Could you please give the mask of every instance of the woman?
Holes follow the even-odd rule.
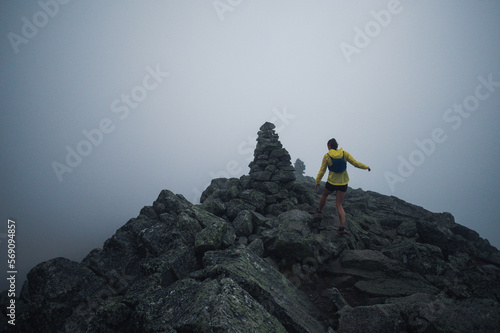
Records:
[[[329,170],[328,179],[324,189],[319,203],[319,207],[316,211],[317,216],[322,217],[322,210],[326,203],[327,197],[334,191],[336,191],[336,206],[338,211],[340,222],[340,226],[336,233],[343,234],[347,233],[345,226],[345,212],[342,206],[347,187],[349,180],[348,174],[346,168],[346,161],[358,168],[371,171],[370,167],[357,161],[347,152],[342,149],[343,148],[338,149],[338,142],[334,139],[332,139],[327,142],[328,153],[324,155],[320,169],[315,182],[316,191],[317,190],[328,166]]]

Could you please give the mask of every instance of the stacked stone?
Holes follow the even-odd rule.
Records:
[[[302,184],[295,184],[295,170],[291,162],[291,158],[287,150],[283,148],[275,131],[275,125],[271,123],[265,123],[258,133],[257,144],[254,153],[254,160],[249,164],[250,170],[249,175],[243,176],[239,179],[214,179],[211,184],[203,193],[200,200],[204,208],[214,214],[233,222],[242,211],[252,211],[262,214],[276,216],[284,212],[295,209],[301,205],[310,206],[315,200],[314,195],[309,194],[309,189]]]
[[[257,144],[254,154],[254,159],[250,164],[250,177],[253,183],[268,183],[270,182],[279,184],[281,188],[288,187],[295,179],[294,168],[291,163],[291,158],[288,152],[282,145],[279,140],[278,134],[274,132],[275,125],[267,121],[260,129],[258,133]],[[268,184],[262,188],[267,188],[267,186],[274,187],[273,185]]]
[[[295,178],[294,168],[291,163],[291,158],[288,152],[282,145],[279,140],[278,134],[274,133],[275,125],[267,121],[260,129],[258,133],[257,144],[254,153],[254,160],[249,164],[250,170],[249,174],[250,178],[249,187],[259,191],[265,193],[267,204],[278,204],[289,196],[288,190],[292,189]]]

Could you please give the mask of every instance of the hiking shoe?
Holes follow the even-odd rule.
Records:
[[[347,229],[346,231],[345,227],[339,227],[339,229],[335,231],[339,234],[345,234],[347,233]]]
[[[320,211],[318,207],[316,210],[316,216],[319,217],[323,217],[323,215],[321,211]]]

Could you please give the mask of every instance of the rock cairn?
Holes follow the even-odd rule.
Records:
[[[296,196],[293,194],[295,175],[295,169],[292,165],[290,155],[280,142],[278,134],[274,131],[275,125],[266,121],[259,129],[256,148],[254,152],[254,160],[249,164],[250,170],[249,175],[250,181],[246,188],[258,191],[266,196],[266,213],[277,214],[292,209],[297,202],[296,198],[291,200],[289,199]]]
[[[297,184],[294,180],[296,179],[295,170],[291,163],[291,157],[287,150],[282,146],[276,133],[274,124],[267,122],[259,128],[254,160],[249,164],[250,170],[248,175],[243,176],[239,179],[234,178],[228,179],[221,178],[212,180],[211,184],[202,194],[200,201],[205,209],[216,215],[233,221],[240,212],[246,210],[255,211],[262,214],[275,216],[298,207],[312,204],[315,200],[303,184]]]
[[[294,168],[291,163],[291,158],[288,152],[282,145],[279,140],[278,134],[274,132],[275,125],[267,121],[260,129],[258,133],[257,144],[254,154],[254,160],[249,164],[250,170],[249,174],[252,181],[251,186],[256,189],[268,194],[277,194],[282,189],[290,189],[295,179]]]

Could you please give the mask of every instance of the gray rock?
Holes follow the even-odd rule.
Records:
[[[314,317],[317,311],[312,303],[286,279],[268,263],[250,251],[243,249],[236,250],[214,251],[206,253],[203,260],[208,275],[213,276],[214,274],[229,277],[244,289],[255,299],[262,303],[266,303],[270,313],[279,320],[288,332],[316,332],[320,333],[325,331],[321,324]]]
[[[224,234],[222,238],[222,247],[225,248],[232,246],[235,242],[237,238],[237,237],[234,226],[228,222],[226,231]]]
[[[182,211],[190,207],[192,204],[181,195],[179,194],[175,194],[168,190],[162,190],[157,199],[153,204],[153,207],[157,214],[169,212],[174,212],[178,214]]]
[[[260,257],[262,257],[264,254],[265,249],[262,240],[259,238],[257,238],[248,245],[247,249],[250,251],[251,251]]]
[[[383,304],[385,305],[361,306],[353,308],[349,306],[343,307],[339,312],[339,327],[337,330],[338,333],[364,333],[369,332],[386,333],[395,333],[404,332],[405,327],[405,323],[403,319],[400,315],[397,306],[390,304]]]
[[[311,214],[298,210],[292,210],[281,214],[274,220],[272,229],[267,230],[262,233],[262,237],[267,251],[272,257],[299,260],[310,257],[321,262],[332,253],[336,250],[331,241],[322,235],[318,234],[312,233],[308,226],[311,222],[313,218]]]
[[[273,123],[268,122],[264,123],[260,128],[260,131],[267,131],[272,130],[276,127],[275,126]]]
[[[350,306],[348,304],[345,300],[340,291],[336,288],[332,288],[332,302],[334,303],[338,310],[340,310],[346,306]]]
[[[371,250],[347,250],[341,253],[340,259],[343,267],[348,268],[357,268],[370,271],[379,271],[392,274],[396,274],[404,270],[404,267],[397,261],[389,258],[384,255],[380,252]]]
[[[225,235],[228,229],[227,223],[223,221],[220,221],[215,223],[211,224],[206,227],[195,236],[195,245],[194,243],[196,253],[200,256],[204,254],[206,251],[219,249],[222,248],[224,235]]]
[[[200,202],[203,203],[207,198],[212,197],[221,199],[224,202],[230,201],[232,199],[236,198],[241,190],[242,185],[239,179],[235,178],[229,178],[231,179],[223,178],[212,179],[211,184],[210,184],[201,195]]]
[[[227,206],[226,214],[229,220],[233,221],[241,211],[247,210],[250,211],[255,211],[256,207],[255,206],[240,199],[234,199],[232,200],[226,204]]]
[[[399,298],[389,299],[388,303],[393,304],[397,307],[402,315],[408,318],[407,323],[409,331],[422,332],[497,332],[500,325],[500,308],[498,303],[490,299],[482,299],[454,300],[443,295],[415,294],[410,296]]]
[[[179,230],[188,232],[192,234],[194,234],[202,230],[202,227],[198,220],[192,217],[187,213],[186,212],[182,212],[178,217],[176,221],[176,225]]]
[[[241,332],[245,331],[262,332],[287,332],[282,324],[233,280],[229,278],[209,279],[202,281],[187,278],[178,281],[167,289],[149,293],[140,298],[133,315],[133,319],[140,323],[137,327],[137,331],[150,332],[168,331],[177,332]],[[142,318],[148,318],[147,322]]]
[[[106,280],[94,274],[91,270],[80,264],[64,258],[55,258],[38,265],[30,271],[21,292],[22,304],[16,322],[21,332],[46,332],[60,330],[64,330],[66,320],[70,317],[76,307],[81,303],[87,302],[92,296],[106,285]]]
[[[203,209],[215,215],[219,216],[223,216],[226,210],[226,206],[224,202],[219,198],[213,197],[209,197],[203,201],[202,206]]]
[[[278,194],[281,188],[279,184],[275,182],[255,182],[253,183],[252,184],[253,188],[264,193],[271,194]]]
[[[402,274],[401,278],[389,278],[385,277],[371,280],[362,280],[356,283],[355,287],[362,292],[367,293],[373,296],[382,296],[386,297],[403,296],[411,295],[417,293],[431,293],[436,294],[440,291],[431,285],[422,278],[416,275],[408,274]]]
[[[247,237],[251,235],[253,232],[254,228],[252,220],[253,220],[253,216],[251,212],[247,210],[243,210],[238,213],[238,214],[233,223],[235,230],[236,236],[240,237],[243,236]]]
[[[187,215],[197,220],[202,227],[203,228],[207,227],[207,226],[215,224],[219,224],[224,221],[223,219],[205,210],[198,206],[193,205],[184,211]]]
[[[444,257],[440,248],[436,246],[412,241],[405,241],[387,247],[381,251],[383,254],[390,258],[395,259],[412,271],[418,273],[423,276],[428,275],[438,275],[443,274],[446,270],[450,268],[450,265],[445,262]]]
[[[256,212],[251,212],[252,216],[252,220],[255,227],[259,227],[268,228],[271,226],[268,218],[267,218],[261,214]]]
[[[374,296],[382,296],[386,297],[397,296],[405,296],[420,292],[431,293],[436,293],[440,292],[420,275],[408,271],[400,262],[389,258],[377,251],[369,250],[345,250],[340,257],[343,268],[352,269],[344,272],[348,274],[355,276],[360,280],[353,285],[359,290]]]
[[[284,183],[286,183],[291,182],[295,180],[295,174],[291,171],[279,170],[272,176],[271,180],[275,182]]]
[[[271,172],[267,171],[258,171],[251,173],[251,175],[250,175],[253,181],[254,180],[260,182],[265,182],[271,180],[272,174]]]
[[[417,232],[416,223],[413,221],[405,221],[401,223],[397,229],[397,233],[402,236],[409,238],[416,236]]]
[[[254,189],[249,189],[241,192],[239,197],[245,202],[249,204],[253,205],[258,212],[264,212],[266,204],[266,196],[264,193]]]

